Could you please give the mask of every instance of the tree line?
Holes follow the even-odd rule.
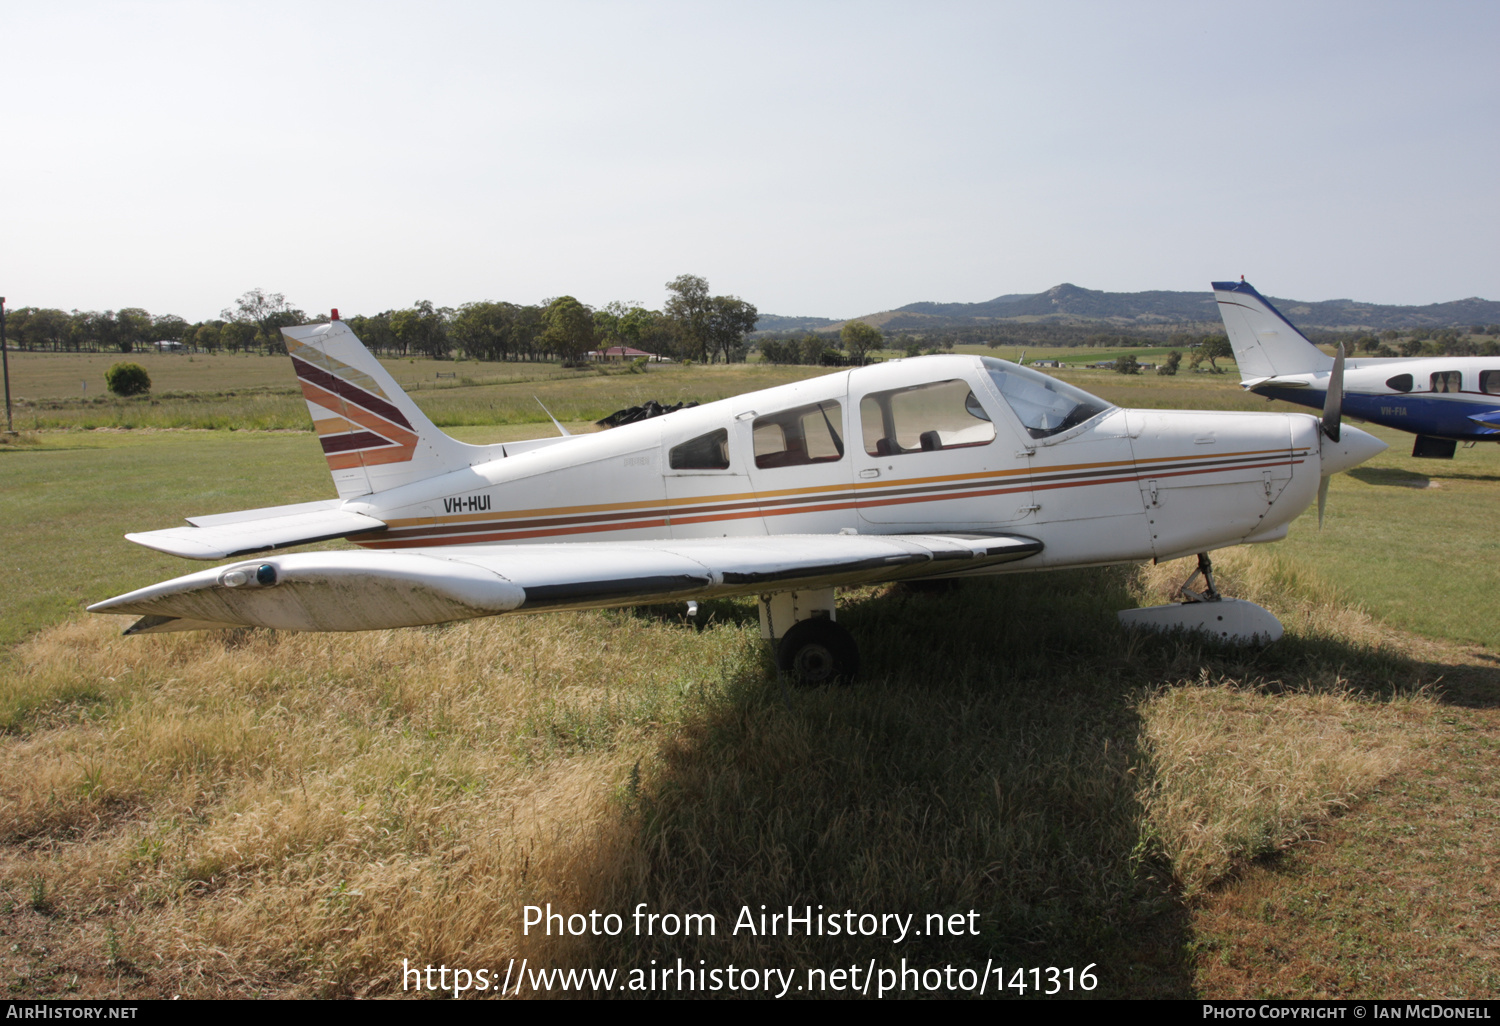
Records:
[[[441,308],[424,299],[407,308],[345,318],[369,349],[386,357],[419,356],[497,361],[580,360],[591,350],[624,346],[676,360],[740,362],[754,345],[768,362],[833,366],[866,363],[869,352],[884,348],[912,355],[952,350],[956,344],[1024,347],[1079,346],[1109,348],[1197,346],[1212,335],[1182,331],[1166,334],[1128,330],[1100,331],[1098,326],[1017,323],[922,331],[903,329],[889,335],[862,321],[846,321],[837,339],[828,333],[765,333],[751,340],[759,313],[754,305],[733,296],[713,296],[705,278],[683,274],[665,285],[670,296],[660,311],[635,303],[613,302],[596,309],[566,295],[534,305],[486,301]],[[280,294],[253,288],[215,318],[193,323],[173,314],[156,316],[141,308],[93,311],[24,307],[5,312],[9,345],[21,350],[132,353],[167,341],[192,352],[283,353],[280,327],[326,321],[328,315],[310,316]],[[1315,343],[1345,343],[1349,350],[1375,356],[1500,355],[1500,325],[1475,325],[1467,329],[1388,329],[1378,334],[1325,330],[1306,332]]]
[[[743,362],[758,315],[756,306],[737,297],[712,295],[705,278],[683,274],[666,285],[670,297],[661,310],[650,310],[637,303],[612,302],[597,310],[567,295],[532,305],[490,301],[472,302],[451,309],[421,299],[410,307],[344,318],[363,343],[379,356],[400,357],[463,358],[494,361],[547,360],[581,363],[589,352],[621,345],[678,361]],[[217,318],[194,323],[172,314],[154,316],[140,307],[103,312],[22,307],[5,313],[8,344],[21,350],[130,353],[155,348],[163,342],[197,353],[284,353],[280,327],[329,321],[328,315],[311,316],[289,303],[283,294],[254,289],[243,294]]]

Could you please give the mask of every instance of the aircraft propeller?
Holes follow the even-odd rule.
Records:
[[[1334,443],[1340,442],[1345,356],[1344,345],[1340,343],[1329,377],[1323,412],[1321,429],[1324,435]],[[1321,478],[1317,499],[1319,529],[1323,524],[1324,514],[1331,473],[1324,473]]]

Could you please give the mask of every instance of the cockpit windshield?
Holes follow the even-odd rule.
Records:
[[[1076,387],[1028,368],[989,357],[982,357],[982,363],[999,391],[1033,438],[1044,438],[1062,432],[1112,408],[1111,404]]]

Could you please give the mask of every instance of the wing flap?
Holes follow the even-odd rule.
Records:
[[[973,569],[1021,559],[1041,551],[1041,542],[1024,536],[896,535],[819,535],[815,536],[767,536],[672,541],[460,547],[426,550],[425,554],[482,567],[521,587],[526,595],[520,611],[618,605],[681,598],[727,597],[801,588],[844,586]]]
[[[126,539],[149,548],[190,559],[204,560],[221,559],[343,537],[354,533],[382,528],[385,524],[376,518],[319,504],[299,504],[291,507],[279,507],[189,519],[197,526],[127,534]],[[298,509],[306,505],[324,508]]]

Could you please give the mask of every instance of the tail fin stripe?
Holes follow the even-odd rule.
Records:
[[[416,433],[388,419],[358,407],[350,407],[340,401],[340,397],[335,396],[307,382],[302,382],[304,396],[307,400],[331,411],[341,408],[346,420],[351,421],[351,426],[356,425],[391,438],[401,444],[415,444],[418,437]],[[400,424],[407,423],[403,417]]]
[[[294,356],[293,360],[299,379],[305,383],[315,385],[409,430],[414,430],[405,416],[393,405],[383,399],[377,398],[365,390],[353,385]]]
[[[1285,317],[1266,297],[1262,295],[1247,282],[1233,282],[1229,283],[1211,283],[1211,287],[1217,291],[1236,292],[1251,295],[1282,323],[1299,337],[1307,341],[1303,333]],[[1227,303],[1223,300],[1218,300],[1219,305],[1236,305],[1248,310],[1255,310],[1253,305],[1238,303]]]
[[[382,398],[390,398],[387,394],[371,376],[355,367],[337,360],[318,348],[295,340],[283,333],[288,344],[287,348],[288,354],[294,358],[310,363],[354,385]]]
[[[459,441],[439,430],[342,320],[328,323],[283,328],[281,332],[341,501],[395,488],[506,455],[503,446],[474,446]]]
[[[354,433],[323,437],[320,441],[325,454],[335,453],[358,449],[389,446],[397,443],[371,432]]]

